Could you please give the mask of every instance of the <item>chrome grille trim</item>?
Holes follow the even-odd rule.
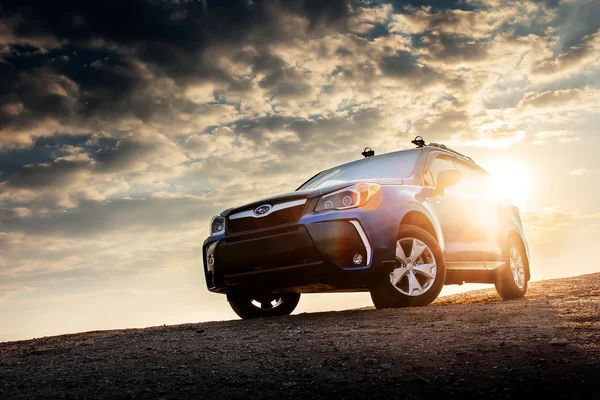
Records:
[[[232,214],[227,218],[231,220],[234,219],[253,217],[251,218],[262,218],[267,216],[275,212],[280,210],[297,206],[305,204],[308,201],[305,199],[298,200],[292,201],[276,204],[274,205],[269,212],[259,216],[254,215],[254,210],[249,210]]]

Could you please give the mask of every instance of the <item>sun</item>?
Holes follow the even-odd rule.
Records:
[[[515,205],[521,208],[528,205],[532,191],[532,182],[530,170],[526,164],[520,160],[504,159],[502,160],[494,160],[487,163],[484,168],[491,174],[493,190],[497,193],[506,197]]]

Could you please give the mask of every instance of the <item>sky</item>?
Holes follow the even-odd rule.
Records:
[[[361,158],[360,152],[368,145],[378,154],[412,147],[409,141],[417,135],[445,144],[469,155],[495,177],[499,189],[519,206],[532,255],[532,278],[538,280],[600,271],[594,255],[598,242],[600,162],[600,9],[596,0],[501,1],[497,0],[421,1],[335,1],[305,0],[276,1],[108,0],[101,2],[27,0],[0,4],[0,342],[78,331],[230,319],[235,317],[223,296],[206,292],[200,251],[211,217],[230,207],[291,190],[322,169]],[[296,311],[301,312],[371,306],[368,294],[305,295]]]

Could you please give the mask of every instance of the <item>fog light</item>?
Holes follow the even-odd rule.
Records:
[[[362,255],[357,253],[353,257],[353,261],[355,265],[359,265],[362,264],[363,260],[363,256]]]
[[[214,264],[214,257],[213,255],[209,255],[207,260],[207,264],[210,266],[213,266]]]

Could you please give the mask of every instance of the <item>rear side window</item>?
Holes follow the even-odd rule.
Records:
[[[437,155],[433,160],[426,168],[424,175],[424,184],[427,186],[435,186],[437,178],[439,172],[445,170],[456,169],[450,157],[443,155]]]
[[[454,159],[454,163],[461,174],[461,178],[457,185],[458,188],[474,192],[483,192],[489,189],[491,182],[491,178],[488,174],[474,166],[457,159]]]
[[[456,160],[455,158],[454,163],[456,167],[461,173],[461,181],[469,180],[473,180],[477,178],[478,174],[477,173],[477,169],[474,167],[466,163],[464,163],[457,159]]]

